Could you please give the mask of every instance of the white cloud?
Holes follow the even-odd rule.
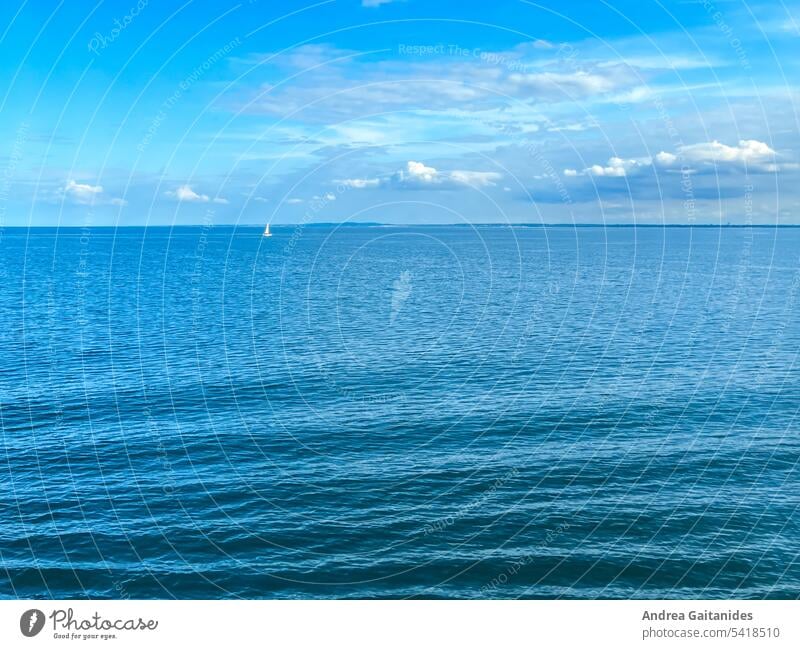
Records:
[[[187,184],[179,187],[174,191],[165,192],[167,196],[173,197],[180,201],[193,202],[207,202],[211,199],[206,195],[197,193]]]
[[[405,168],[387,176],[369,179],[359,178],[343,180],[339,182],[350,188],[357,189],[373,188],[381,186],[392,187],[402,189],[452,189],[468,187],[477,188],[491,186],[498,180],[502,178],[501,174],[494,172],[463,170],[440,171],[433,167],[417,161],[408,161]]]
[[[520,88],[532,92],[536,95],[551,95],[558,92],[574,95],[589,95],[609,92],[618,88],[620,84],[612,75],[592,73],[581,71],[564,73],[552,72],[541,72],[525,74],[516,73],[509,76],[509,81]]]
[[[438,187],[444,189],[459,187],[483,187],[491,185],[502,177],[500,173],[462,170],[455,170],[448,172],[440,172],[436,168],[428,166],[421,162],[409,161],[405,170],[399,170],[391,179],[395,184],[402,187],[417,188]]]
[[[576,123],[566,123],[568,124],[550,126],[547,130],[553,132],[579,132],[584,131],[597,125],[596,124],[588,123],[574,122]]]
[[[672,166],[677,161],[678,157],[674,154],[662,151],[658,153],[655,157],[656,162],[657,162],[664,166]]]
[[[498,180],[502,177],[500,173],[490,172],[468,171],[457,170],[450,172],[450,179],[456,183],[474,187],[484,187],[494,185],[494,181]]]
[[[377,7],[384,4],[388,4],[396,0],[362,0],[362,7]]]
[[[83,183],[79,183],[71,179],[66,184],[61,191],[61,196],[72,200],[73,202],[81,204],[100,204],[111,205],[121,207],[128,205],[128,201],[122,198],[116,197],[110,198],[104,195],[104,188],[100,185],[94,185]]]
[[[376,178],[372,179],[358,178],[346,179],[339,181],[340,184],[352,189],[362,189],[376,187],[380,184],[380,179]]]
[[[208,195],[195,192],[188,184],[180,185],[175,191],[168,191],[164,194],[175,199],[182,202],[196,202],[205,203],[212,202],[216,204],[228,204],[229,202],[226,198],[218,197],[211,199]]]
[[[586,174],[599,177],[624,177],[633,171],[641,167],[648,166],[652,163],[650,158],[638,159],[624,159],[617,157],[610,157],[606,166],[596,164],[584,169],[583,173]],[[573,175],[567,174],[567,170],[565,170],[565,175]]]
[[[790,17],[781,23],[780,27],[781,31],[787,32],[795,35],[800,36],[800,22],[795,17]]]
[[[438,172],[435,168],[427,166],[423,163],[415,161],[408,161],[406,168],[407,177],[413,181],[423,183],[433,183],[437,182],[441,179]],[[402,180],[404,178],[402,169],[399,173]]]
[[[99,185],[94,185],[78,183],[70,179],[64,188],[64,193],[77,202],[82,203],[86,203],[94,201],[103,191],[103,187]]]
[[[336,201],[336,196],[332,193],[329,192],[321,196],[319,195],[314,195],[312,198],[313,201],[321,201],[326,203]]]
[[[710,168],[726,167],[734,169],[746,165],[749,170],[760,172],[769,172],[794,169],[795,163],[775,163],[776,152],[765,143],[755,140],[740,140],[735,147],[714,141],[681,146],[676,153],[661,151],[653,158],[648,157],[632,159],[624,159],[617,157],[611,157],[606,165],[595,164],[580,171],[573,169],[564,169],[564,176],[571,177],[586,175],[601,177],[624,177],[648,167],[654,167],[667,170],[690,164],[696,168],[688,171],[695,171],[703,166]]]
[[[285,201],[288,204],[298,204],[303,203],[303,199],[295,198],[290,198]]]
[[[766,144],[757,140],[740,140],[736,146],[729,146],[715,140],[711,142],[699,143],[681,147],[680,152],[685,159],[694,162],[725,163],[748,163],[762,164],[774,159],[776,152]]]

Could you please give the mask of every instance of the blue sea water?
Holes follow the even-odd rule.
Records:
[[[651,598],[796,598],[800,593],[800,444],[798,420],[800,405],[800,228],[285,227],[267,239],[255,228],[5,229],[0,240],[0,593],[4,597],[107,598]]]

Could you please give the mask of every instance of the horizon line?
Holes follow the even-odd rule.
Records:
[[[667,223],[656,224],[650,223],[483,223],[400,223],[358,222],[342,221],[344,222],[288,223],[268,223],[272,227],[280,228],[289,227],[425,227],[509,227],[532,228],[577,228],[586,227],[619,228],[758,228],[800,228],[800,224],[773,224],[697,223],[693,224]],[[57,229],[84,229],[165,228],[188,228],[207,227],[211,229],[222,228],[264,228],[264,222],[240,224],[232,223],[223,223],[216,225],[204,223],[172,224],[138,224],[94,225],[79,224],[67,225],[10,225],[0,226],[0,233],[4,230]]]

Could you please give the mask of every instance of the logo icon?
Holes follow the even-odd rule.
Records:
[[[37,635],[42,629],[45,623],[45,616],[43,612],[37,609],[31,609],[24,612],[20,619],[20,629],[23,635],[27,637],[32,637]]]

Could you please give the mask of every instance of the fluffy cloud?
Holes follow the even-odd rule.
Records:
[[[680,149],[681,156],[688,161],[706,163],[724,163],[763,164],[774,160],[776,153],[767,144],[756,140],[740,140],[736,146],[729,146],[715,140],[711,142],[701,143],[685,146]]]
[[[675,154],[664,152],[662,151],[655,156],[656,162],[664,166],[672,166],[677,162],[678,158]]]
[[[624,159],[617,157],[613,157],[608,160],[607,166],[597,165],[593,165],[587,170],[592,176],[624,177],[631,171],[650,164],[650,159],[642,161],[634,159]]]
[[[59,198],[67,198],[76,203],[81,204],[108,204],[116,206],[124,206],[129,203],[121,198],[109,198],[105,196],[103,186],[80,183],[70,179],[62,189]]]
[[[442,177],[435,168],[426,166],[424,163],[413,161],[408,161],[406,171],[401,170],[398,172],[401,182],[406,178],[413,182],[418,182],[422,184],[431,184],[439,182]]]
[[[168,196],[174,198],[181,202],[196,202],[205,203],[212,202],[218,204],[228,204],[229,202],[226,198],[218,197],[211,199],[207,194],[200,194],[194,191],[188,184],[184,184],[176,189],[175,191],[168,191],[164,193]]]
[[[573,169],[564,169],[564,177],[574,177],[582,175],[600,177],[625,177],[647,168],[653,167],[668,170],[688,165],[691,171],[697,172],[703,170],[708,172],[728,168],[734,169],[744,167],[753,172],[772,172],[784,169],[793,169],[798,166],[794,163],[775,163],[776,152],[765,143],[757,140],[740,140],[737,145],[731,146],[715,141],[705,142],[682,146],[674,153],[662,151],[653,157],[630,159],[611,157],[606,165],[595,164],[580,171]]]
[[[183,185],[173,192],[167,192],[167,195],[177,198],[179,201],[196,202],[207,202],[210,200],[208,196],[199,194],[193,191],[189,185]]]
[[[396,0],[362,0],[362,7],[377,7],[384,4],[388,4]]]
[[[469,187],[480,188],[494,185],[496,181],[502,178],[501,174],[494,172],[463,170],[440,171],[433,167],[417,161],[408,161],[405,168],[387,176],[369,179],[362,178],[346,179],[339,182],[345,186],[354,189],[362,189],[380,187],[392,187],[402,189],[453,189]]]
[[[70,179],[64,188],[64,194],[68,196],[77,202],[82,203],[88,203],[93,201],[98,198],[103,191],[103,187],[99,185],[94,185],[78,183]]]
[[[495,181],[502,178],[501,174],[494,172],[455,170],[449,172],[441,171],[417,161],[408,161],[405,169],[400,170],[388,179],[394,185],[406,188],[434,188],[449,189],[463,187],[470,187],[477,188],[493,185]]]
[[[575,177],[579,175],[588,175],[598,177],[624,177],[634,171],[652,164],[651,158],[637,159],[624,159],[617,157],[611,157],[606,165],[595,164],[586,168],[580,172],[574,169],[565,169],[563,174],[567,177]]]

